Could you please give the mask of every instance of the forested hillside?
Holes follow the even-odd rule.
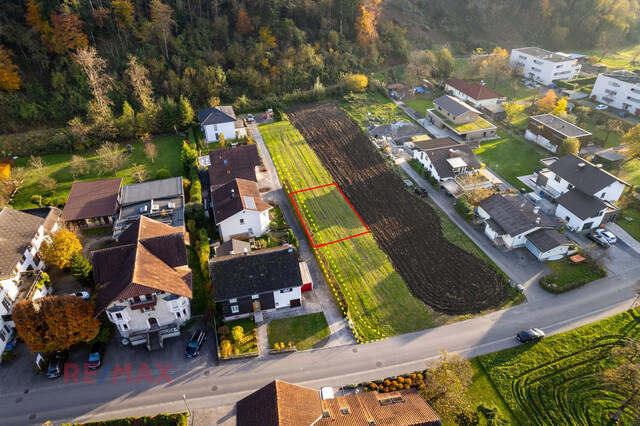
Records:
[[[455,55],[463,55],[478,47],[533,45],[555,49],[608,49],[625,43],[638,42],[638,0],[249,0],[4,0],[0,13],[0,134],[47,128],[65,128],[54,136],[50,147],[60,150],[85,149],[105,140],[124,140],[150,133],[166,131],[193,121],[193,110],[220,103],[233,104],[239,111],[273,105],[277,99],[314,99],[298,92],[322,93],[323,87],[335,84],[346,73],[369,72],[385,63],[403,62],[411,48],[448,47]]]

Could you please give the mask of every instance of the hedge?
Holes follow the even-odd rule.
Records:
[[[147,426],[188,426],[188,412],[180,412],[182,413],[158,414],[154,416],[132,417],[100,421],[82,423],[64,424],[64,426]]]

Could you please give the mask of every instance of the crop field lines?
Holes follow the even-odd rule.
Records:
[[[602,321],[556,336],[551,336],[533,345],[525,345],[483,356],[479,358],[487,373],[509,407],[523,424],[546,425],[610,424],[609,414],[615,413],[628,396],[617,393],[615,389],[607,388],[603,382],[603,372],[618,362],[612,355],[613,349],[629,338],[638,338],[640,334],[640,315],[635,311],[628,311]],[[630,407],[623,416],[623,424],[632,424],[630,417],[634,409]]]
[[[350,320],[350,324],[359,342],[367,342],[398,334],[421,330],[435,325],[433,319],[421,301],[413,297],[386,255],[378,246],[371,234],[367,233],[358,237],[315,248],[315,253],[339,307]],[[282,122],[259,127],[286,192],[290,193],[328,184],[334,182],[314,152],[290,123]],[[357,217],[345,197],[337,198],[339,191],[332,191],[332,197],[315,197],[319,207],[314,206],[308,211],[315,215],[317,210],[329,212],[333,215],[348,218],[348,226],[353,226]],[[322,223],[335,223],[337,219],[322,219]],[[357,225],[364,228],[362,222],[358,221]],[[318,218],[314,216],[314,222],[319,223]]]
[[[298,215],[313,246],[317,248],[360,236],[370,232],[358,214],[335,183],[331,183],[312,188],[291,192],[290,197]],[[348,208],[343,207],[346,202]]]

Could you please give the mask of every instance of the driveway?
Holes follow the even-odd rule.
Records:
[[[640,264],[640,255],[631,247],[619,238],[617,242],[607,249],[602,248],[591,241],[585,236],[591,231],[573,232],[565,231],[569,237],[579,243],[593,258],[598,260],[602,266],[606,269],[610,275],[616,275],[623,274]]]

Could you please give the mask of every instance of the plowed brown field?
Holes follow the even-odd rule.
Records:
[[[385,251],[415,297],[438,311],[452,315],[478,312],[499,306],[509,295],[504,281],[491,266],[449,242],[442,233],[439,218],[432,208],[405,190],[403,180],[393,172],[350,116],[334,103],[325,103],[300,106],[290,109],[287,113],[291,121],[314,151],[371,231],[380,247]]]

